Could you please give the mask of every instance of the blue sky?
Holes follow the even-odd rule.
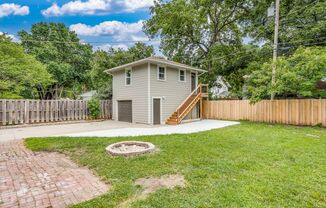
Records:
[[[125,48],[132,45],[136,41],[147,41],[147,38],[141,29],[143,21],[149,18],[149,7],[153,4],[153,0],[0,0],[0,32],[8,34],[17,38],[17,32],[23,30],[30,31],[32,24],[39,22],[61,22],[66,24],[66,26],[77,33],[82,41],[91,43],[95,49],[99,48],[104,49],[108,48],[109,46]],[[157,46],[158,42],[154,41],[149,43]]]

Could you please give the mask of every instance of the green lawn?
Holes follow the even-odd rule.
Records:
[[[133,203],[130,207],[253,207],[326,207],[326,129],[304,127],[306,128],[250,123],[245,122],[240,125],[188,135],[147,136],[128,138],[33,138],[26,140],[26,145],[31,149],[37,151],[56,151],[65,153],[82,166],[86,166],[93,170],[105,181],[114,186],[109,193],[90,201],[78,205],[75,207],[115,207],[123,201],[141,191],[139,187],[132,186],[136,179],[148,176],[158,176],[169,174],[180,173],[184,175],[188,183],[186,188],[178,188],[171,190],[161,190],[152,194],[145,200]],[[105,147],[112,143],[125,140],[139,140],[153,142],[160,150],[158,154],[130,158],[116,157],[110,157],[105,152]]]

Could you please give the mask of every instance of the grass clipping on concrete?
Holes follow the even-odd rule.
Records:
[[[94,170],[100,178],[114,187],[106,194],[90,201],[75,205],[75,207],[116,207],[142,193],[147,189],[142,186],[138,186],[134,183],[141,178],[155,177],[159,178],[165,175],[181,174],[187,182],[187,186],[171,189],[162,187],[146,195],[146,197],[128,202],[128,207],[326,207],[326,130],[318,128],[295,127],[249,123],[245,122],[240,125],[198,133],[185,135],[148,136],[120,138],[34,138],[26,140],[26,146],[35,151],[58,151],[68,155],[79,164]],[[110,144],[126,140],[136,140],[150,142],[156,145],[160,150],[157,154],[132,157],[109,157],[104,149]]]

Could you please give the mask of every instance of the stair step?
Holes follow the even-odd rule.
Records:
[[[177,118],[169,118],[168,121],[177,122]]]
[[[166,123],[168,125],[177,125],[179,123],[171,121],[168,120]]]
[[[201,86],[199,86],[195,89],[198,91],[193,91],[190,96],[186,99],[178,109],[180,109],[179,110],[172,113],[170,117],[166,120],[166,124],[171,125],[176,125],[186,117],[186,115],[190,113],[191,111],[197,104],[201,98],[199,97],[205,97],[209,94],[201,92]],[[201,85],[203,86],[207,88],[207,85]],[[199,93],[198,90],[198,89],[200,89]]]

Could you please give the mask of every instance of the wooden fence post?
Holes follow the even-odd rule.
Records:
[[[7,105],[6,104],[7,100],[2,100],[2,125],[6,125],[7,123]]]

